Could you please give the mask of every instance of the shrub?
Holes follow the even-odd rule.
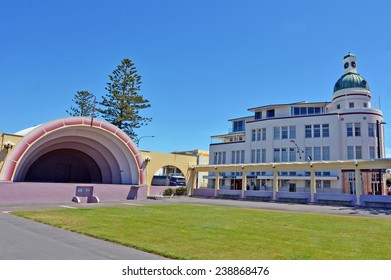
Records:
[[[185,195],[187,191],[188,190],[184,187],[180,187],[176,189],[175,192],[176,195]]]
[[[172,196],[170,195],[174,194],[174,190],[171,188],[169,188],[165,190],[163,194],[165,196]]]

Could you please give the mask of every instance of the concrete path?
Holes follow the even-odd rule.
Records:
[[[0,212],[0,259],[3,260],[159,260],[165,258],[134,249],[67,231],[28,220],[6,213]]]

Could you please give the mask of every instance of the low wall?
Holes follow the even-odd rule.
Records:
[[[361,195],[360,200],[360,201],[363,206],[376,207],[385,207],[390,208],[391,206],[391,196],[389,195],[385,196],[381,195]]]
[[[46,202],[70,202],[75,195],[76,197],[76,190],[77,186],[93,186],[93,195],[98,197],[100,201],[136,199],[145,199],[147,196],[147,189],[146,185],[99,184],[81,184],[59,183],[44,183],[22,182],[0,182],[0,203],[23,203]]]
[[[341,200],[350,200],[353,202],[350,204],[355,205],[357,200],[357,199],[355,194],[344,194],[338,193],[340,194],[334,193],[315,193],[315,203],[319,203],[318,201],[319,199],[323,199],[332,198],[336,200],[340,199]]]
[[[198,188],[193,190],[193,196],[196,197],[214,197],[215,195],[215,190],[211,188]]]

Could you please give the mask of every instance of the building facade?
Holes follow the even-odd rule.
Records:
[[[278,104],[261,106],[248,109],[252,114],[246,117],[231,119],[232,129],[228,134],[211,136],[215,143],[210,144],[210,151],[209,164],[273,163],[294,162],[307,162],[350,160],[365,160],[385,157],[384,140],[384,126],[383,115],[380,110],[372,108],[371,103],[372,96],[368,83],[357,71],[356,56],[350,53],[343,58],[343,74],[334,86],[334,91],[330,102],[299,102],[287,104]],[[317,170],[316,175],[316,184],[317,192],[334,193],[355,193],[355,175],[354,170]],[[241,189],[243,176],[247,176],[247,190],[271,190],[273,185],[273,172],[260,170],[244,174],[237,172],[225,172],[219,174],[220,184],[220,189]],[[279,187],[280,191],[299,192],[309,192],[311,182],[310,171],[285,170],[279,172]],[[361,178],[363,189],[363,194],[382,194],[386,193],[384,170],[361,170]],[[209,173],[209,186],[213,187],[215,183],[216,173]]]

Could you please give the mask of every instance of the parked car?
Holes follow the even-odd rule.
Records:
[[[154,186],[186,186],[186,182],[185,177],[181,176],[160,175],[159,175],[155,175],[152,180],[151,185]]]

